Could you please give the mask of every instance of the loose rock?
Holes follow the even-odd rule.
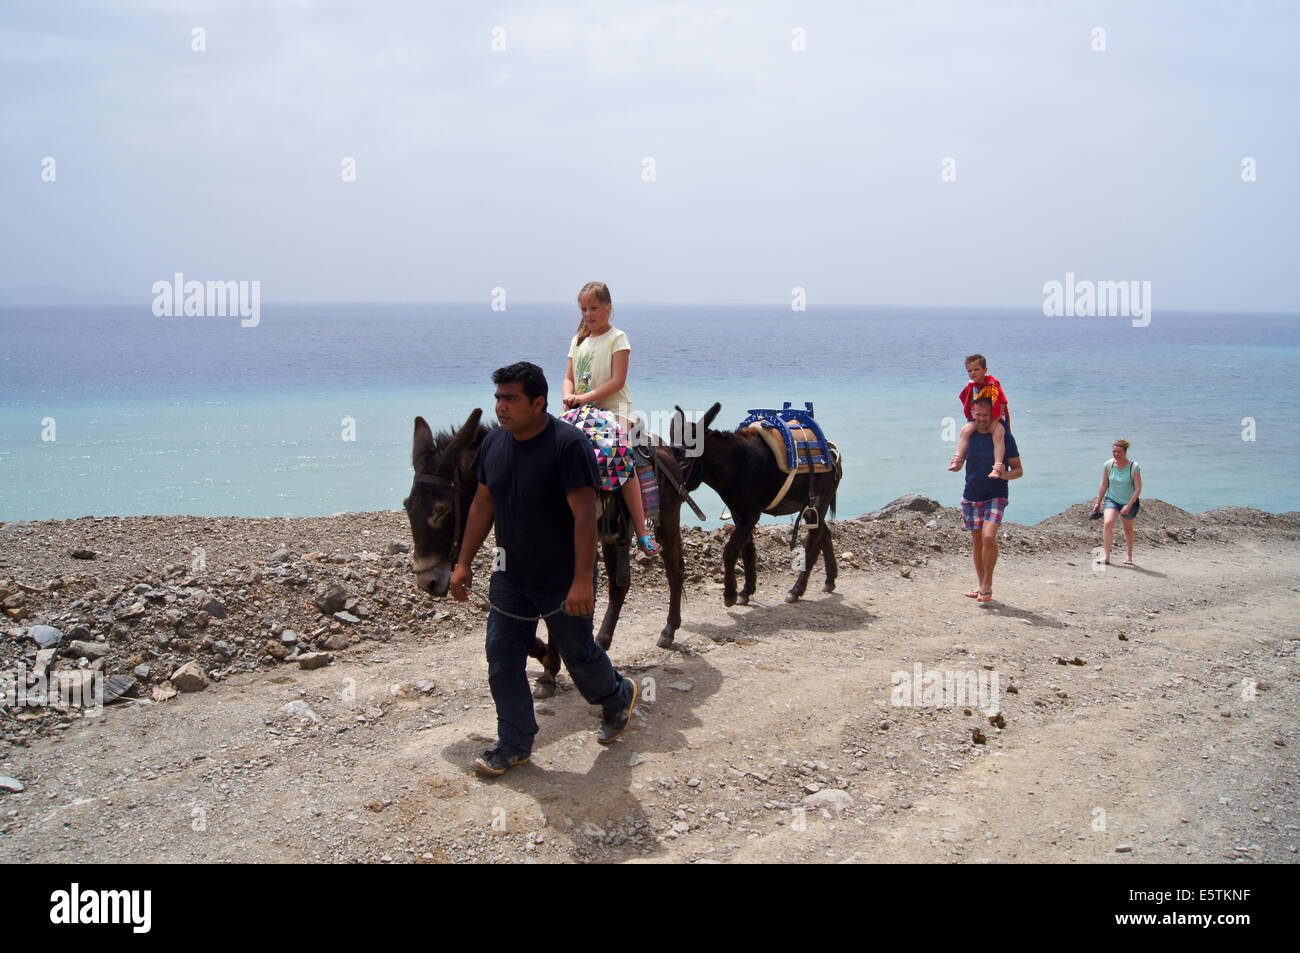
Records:
[[[316,712],[303,700],[296,700],[283,705],[279,710],[280,713],[289,717],[304,718],[321,725],[322,720]]]
[[[114,674],[105,679],[103,700],[105,704],[112,704],[119,701],[128,696],[135,688],[137,681],[134,677],[121,674]]]
[[[180,667],[172,676],[170,680],[173,686],[181,692],[196,692],[205,689],[208,685],[208,679],[206,674],[196,662],[191,661]]]
[[[349,597],[347,590],[339,584],[333,584],[322,590],[315,597],[315,604],[322,613],[333,614],[344,609]]]
[[[204,602],[199,606],[200,611],[207,613],[210,618],[224,619],[228,617],[228,611],[222,602],[214,598],[210,598]]]
[[[838,789],[824,789],[808,795],[804,798],[804,803],[807,807],[819,810],[823,808],[830,808],[837,814],[847,808],[853,807],[854,801],[851,795],[846,791]]]
[[[68,653],[75,657],[94,659],[102,658],[108,654],[109,646],[105,643],[100,643],[77,640],[71,642],[68,647]]]
[[[63,640],[63,633],[57,628],[46,625],[33,625],[27,631],[27,636],[35,641],[41,649],[53,648]]]
[[[305,670],[310,670],[322,667],[329,664],[333,659],[333,655],[329,652],[311,652],[298,656],[297,661],[300,667]]]

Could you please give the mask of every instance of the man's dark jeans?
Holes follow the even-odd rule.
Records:
[[[493,609],[488,615],[486,646],[490,687],[497,711],[499,744],[510,754],[529,755],[538,729],[525,666],[535,638],[537,622],[512,619]],[[560,656],[574,683],[586,701],[610,711],[620,710],[631,702],[631,686],[616,672],[605,651],[595,644],[593,636],[593,616],[574,617],[561,610],[545,619],[551,637],[556,641]],[[489,583],[489,597],[494,606],[518,616],[536,617],[553,611],[564,602],[569,587],[550,589],[523,588],[512,582],[504,572],[494,572]]]

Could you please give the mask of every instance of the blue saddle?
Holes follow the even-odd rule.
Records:
[[[831,450],[819,423],[814,419],[812,402],[805,402],[803,410],[793,408],[787,400],[781,410],[767,409],[749,409],[747,418],[736,428],[741,430],[755,423],[777,430],[783,438],[789,471],[797,471],[801,466],[816,465],[834,466]],[[800,440],[792,433],[788,422],[797,425],[813,435],[813,440]]]

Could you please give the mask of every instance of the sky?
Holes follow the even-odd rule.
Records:
[[[1041,307],[1046,281],[1148,281],[1160,309],[1298,311],[1300,5],[1277,2],[1018,2],[452,3],[136,0],[7,0],[0,13],[0,303],[150,302],[156,280],[260,281],[262,301],[487,302],[499,287],[510,301],[570,301],[587,280],[607,281],[619,302],[789,304],[797,287],[815,305]]]

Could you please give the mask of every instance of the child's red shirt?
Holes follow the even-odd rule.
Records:
[[[1009,411],[1007,397],[1001,384],[992,374],[986,374],[983,383],[978,385],[971,380],[959,395],[967,421],[973,419],[972,406],[974,400],[980,397],[986,397],[993,401],[993,420],[1001,420],[1009,429]]]

